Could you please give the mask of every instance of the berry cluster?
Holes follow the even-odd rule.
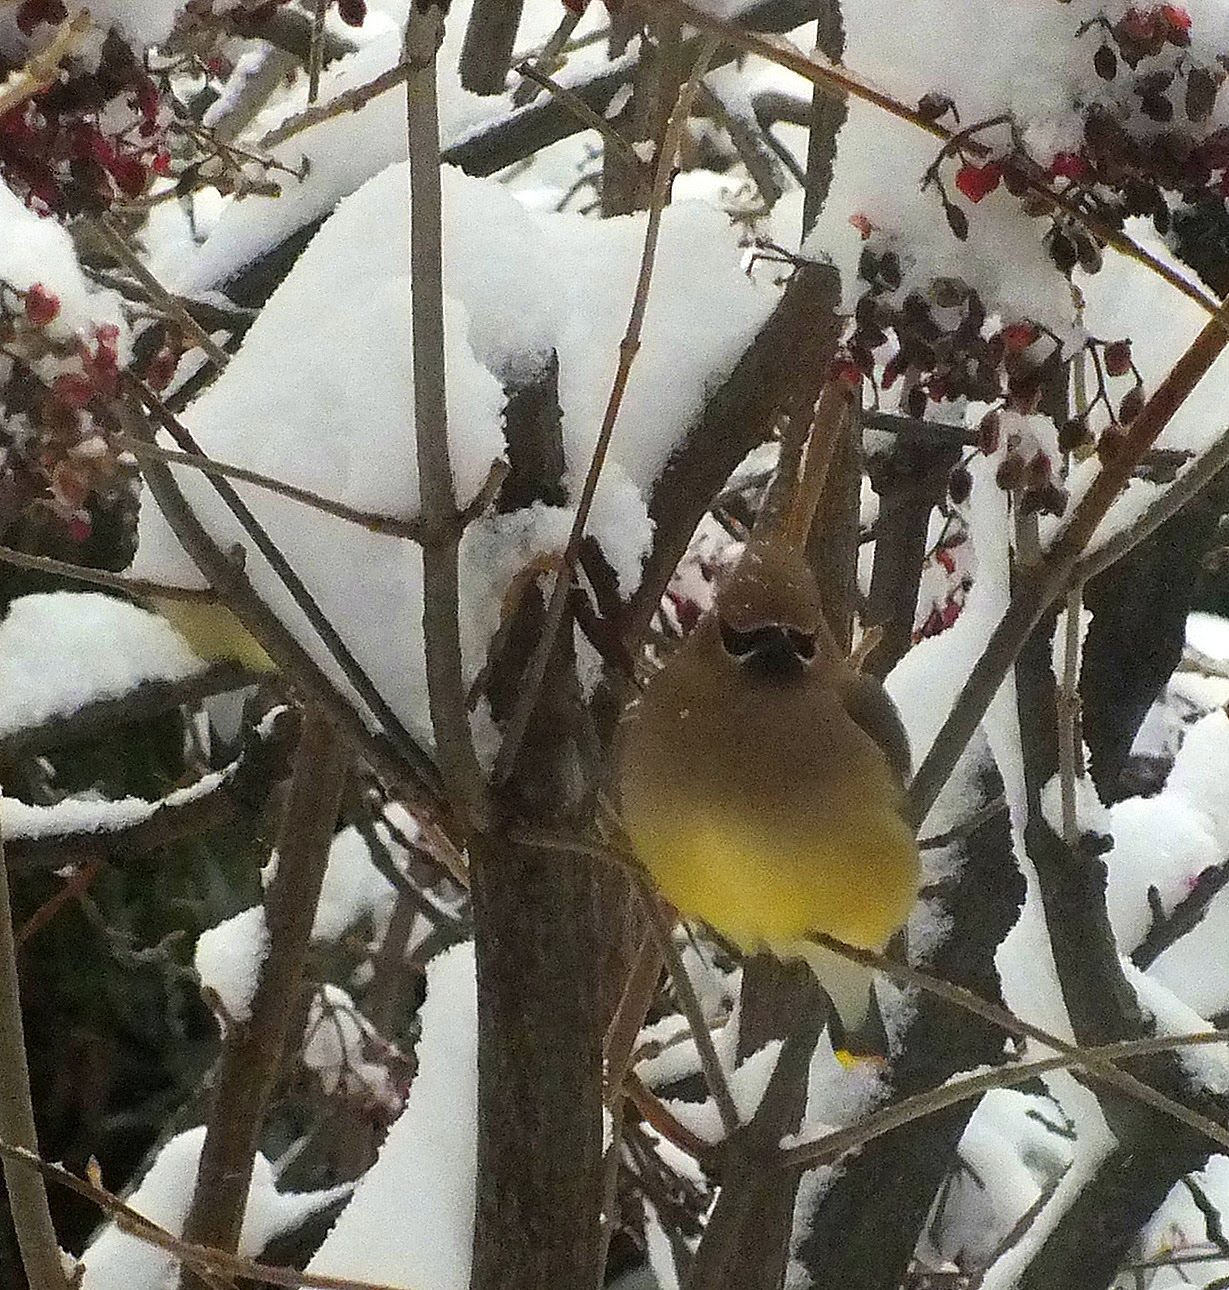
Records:
[[[923,567],[918,599],[918,611],[912,636],[913,642],[937,635],[953,625],[962,611],[969,591],[973,584],[967,528],[955,520],[932,551]]]
[[[1221,54],[1210,62],[1199,62],[1191,52],[1191,17],[1178,5],[1132,8],[1114,22],[1102,13],[1080,25],[1076,38],[1090,43],[1091,81],[1098,87],[1081,109],[1083,129],[1080,145],[1041,159],[1029,154],[1017,123],[1006,115],[981,122],[953,136],[925,179],[940,195],[952,231],[961,239],[968,234],[968,215],[946,190],[941,171],[943,161],[954,160],[953,186],[968,203],[977,204],[1001,185],[1020,199],[1023,213],[1051,220],[1046,243],[1056,267],[1067,276],[1077,266],[1094,273],[1101,259],[1098,241],[1081,220],[1119,230],[1129,215],[1151,216],[1161,233],[1168,232],[1173,204],[1194,205],[1209,196],[1229,197],[1229,127],[1209,128],[1220,90],[1229,72],[1229,55]],[[927,95],[917,108],[926,119],[956,118],[955,104],[947,96]],[[998,148],[985,142],[988,132],[1006,130],[1007,142]]]
[[[1050,413],[1061,452],[1080,452],[1104,445],[1107,454],[1144,404],[1142,385],[1127,341],[1086,340],[1084,348],[1096,374],[1096,396],[1077,421],[1066,417],[1066,358],[1061,340],[1051,331],[1027,318],[996,326],[977,290],[959,279],[943,276],[920,285],[916,270],[895,239],[884,237],[861,215],[854,219],[865,240],[858,268],[862,290],[845,344],[835,360],[833,375],[855,385],[864,377],[878,396],[899,386],[899,405],[907,414],[922,419],[931,405],[961,401],[987,403],[1017,418]],[[1008,442],[1007,468],[1000,481],[1028,510],[1061,515],[1068,499],[1053,453],[1025,460]],[[986,453],[998,447],[996,413],[983,422]],[[1131,377],[1131,387],[1115,401],[1111,394],[1111,378]],[[1106,426],[1095,439],[1093,423]]]
[[[57,324],[62,306],[56,295],[38,283],[21,292],[0,283],[0,533],[19,520],[54,526],[75,543],[89,538],[95,511],[131,506],[135,474],[115,446],[104,421],[93,413],[115,395],[119,380],[119,328],[113,323],[96,324],[87,339]]]
[[[64,216],[107,209],[114,201],[136,197],[145,191],[152,176],[169,173],[171,111],[138,55],[113,32],[104,39],[96,68],[69,60],[67,74],[41,93],[0,116],[0,177],[37,212]],[[42,26],[65,16],[62,0],[24,0],[16,17],[21,30],[37,37]],[[0,61],[0,74],[13,69]]]

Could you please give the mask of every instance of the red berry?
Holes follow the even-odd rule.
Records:
[[[94,396],[94,385],[83,373],[65,373],[56,377],[52,385],[52,393],[56,400],[70,408],[85,408]]]
[[[53,321],[59,313],[61,305],[59,297],[51,292],[40,283],[35,283],[26,291],[24,303],[26,316],[34,326],[43,327]]]
[[[829,379],[852,390],[858,388],[862,379],[862,372],[858,365],[851,358],[835,359],[829,370]]]
[[[148,179],[148,170],[141,162],[132,157],[120,155],[113,158],[108,168],[119,190],[127,197],[137,197],[144,193]]]
[[[1182,7],[1170,4],[1160,6],[1160,11],[1167,25],[1174,31],[1185,33],[1189,33],[1192,23],[1189,13]]]
[[[995,161],[982,166],[965,163],[956,173],[955,182],[957,188],[970,202],[977,204],[998,187],[1002,179],[1002,167]]]
[[[74,516],[68,521],[67,528],[68,534],[71,540],[76,543],[82,543],[90,537],[92,530],[92,526],[88,516]]]
[[[1038,337],[1037,329],[1033,324],[1026,322],[1017,322],[1004,327],[1001,334],[1003,339],[1005,350],[1009,353],[1021,353],[1031,345]]]
[[[1061,152],[1055,155],[1050,167],[1050,174],[1054,177],[1058,177],[1076,180],[1083,178],[1088,172],[1088,163],[1081,154],[1072,152]]]

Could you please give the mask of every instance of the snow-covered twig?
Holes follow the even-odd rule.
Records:
[[[36,1153],[37,1143],[22,1020],[8,875],[2,837],[0,837],[0,1141]],[[5,1156],[3,1172],[10,1212],[30,1290],[68,1290],[68,1283],[50,1215],[44,1181],[27,1163]]]
[[[142,471],[174,534],[211,586],[279,665],[312,692],[314,701],[328,707],[360,748],[369,754],[375,751],[364,723],[336,691],[304,649],[256,593],[240,566],[218,547],[191,508],[166,463],[147,457]],[[387,738],[427,790],[434,791],[439,779],[433,762],[411,737],[293,569],[233,487],[224,479],[210,476],[212,485],[273,569],[362,700],[378,720]],[[146,386],[134,382],[134,392],[162,427],[188,452],[202,457],[199,445],[183,425]],[[135,421],[129,427],[129,437],[140,438],[141,424]],[[388,764],[382,756],[376,764]]]
[[[955,984],[942,980],[893,958],[849,945],[820,933],[813,939],[825,948],[864,966],[873,968],[904,984],[914,986],[997,1026],[1014,1037],[1035,1039],[1065,1055],[1089,1060],[1079,1062],[1089,1077],[1147,1105],[1211,1140],[1223,1149],[1229,1148],[1229,1130],[1203,1114],[1183,1105],[1109,1062],[1089,1055],[1090,1050],[1084,1050]]]
[[[978,1098],[995,1089],[1013,1088],[1056,1070],[1091,1070],[1097,1063],[1124,1063],[1134,1058],[1178,1051],[1184,1047],[1229,1044],[1229,1031],[1214,1031],[1131,1040],[1085,1048],[1074,1048],[1071,1052],[1006,1066],[954,1080],[875,1111],[857,1123],[809,1141],[784,1146],[777,1167],[812,1166],[836,1161],[843,1155],[909,1123],[937,1113],[964,1100]]]
[[[406,58],[415,71],[406,84],[406,113],[411,201],[409,243],[414,389],[414,422],[423,521],[437,534],[456,526],[457,508],[449,444],[446,390],[442,250],[442,207],[436,62],[446,7],[432,1],[410,6],[405,37]],[[482,826],[486,816],[485,789],[470,730],[460,644],[458,535],[423,547],[423,622],[428,700],[439,768],[449,800],[467,827]]]
[[[79,582],[125,592],[136,597],[154,597],[167,599],[211,603],[217,600],[217,594],[211,589],[185,588],[63,561],[50,557],[21,551],[0,544],[0,562],[15,567],[69,579]]]
[[[371,532],[400,537],[427,545],[440,539],[419,518],[406,518],[360,510],[317,493],[240,466],[216,460],[200,454],[171,450],[121,434],[116,443],[139,458],[154,458],[170,464],[187,465],[206,474],[248,483],[361,527]],[[503,461],[495,461],[492,466],[486,481],[467,505],[457,513],[455,522],[442,537],[445,541],[454,532],[458,535],[469,523],[487,510],[507,475],[508,467]]]

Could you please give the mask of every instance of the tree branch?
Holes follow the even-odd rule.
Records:
[[[256,1149],[266,1109],[286,1045],[292,1017],[298,1013],[308,943],[351,757],[349,746],[319,708],[307,709],[276,845],[277,869],[265,901],[268,947],[247,1021],[233,1024],[227,1031],[190,1210],[184,1224],[184,1239],[233,1253],[237,1251]],[[198,1287],[199,1279],[185,1268],[181,1286]]]
[[[415,0],[409,11],[406,32],[406,59],[415,70],[405,85],[411,204],[409,231],[415,426],[421,511],[425,525],[441,534],[457,524],[457,510],[448,438],[442,260],[442,207],[435,58],[441,41],[446,7],[431,0]],[[482,826],[486,813],[484,787],[471,736],[462,663],[459,618],[458,535],[423,548],[423,620],[428,698],[438,761],[448,799],[466,827]]]
[[[3,840],[0,836],[0,1141],[36,1154],[37,1141],[22,1020],[8,871],[5,861]],[[51,1220],[43,1178],[25,1162],[5,1154],[2,1171],[22,1262],[31,1290],[68,1290],[69,1284],[60,1257],[59,1246]]]

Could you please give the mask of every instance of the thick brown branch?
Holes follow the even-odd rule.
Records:
[[[298,1014],[308,942],[351,757],[350,748],[321,710],[307,710],[276,846],[277,870],[264,902],[268,945],[248,1020],[233,1024],[226,1035],[191,1207],[184,1226],[184,1240],[214,1246],[232,1254],[237,1250],[258,1139],[293,1017]],[[182,1286],[199,1287],[199,1279],[185,1268]]]

